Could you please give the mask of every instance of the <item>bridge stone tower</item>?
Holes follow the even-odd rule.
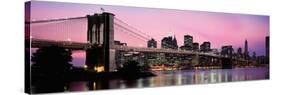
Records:
[[[104,12],[100,14],[88,15],[87,14],[88,21],[87,40],[89,45],[89,49],[86,52],[86,64],[88,69],[90,70],[94,70],[98,72],[109,72],[110,58],[110,50],[114,43],[114,26],[113,28],[114,22],[114,14],[106,12]]]

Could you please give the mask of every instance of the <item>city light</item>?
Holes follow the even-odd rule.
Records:
[[[84,65],[83,68],[86,69],[89,67],[86,65]]]
[[[96,66],[98,67],[94,67],[94,70],[98,72],[104,72],[104,66]]]

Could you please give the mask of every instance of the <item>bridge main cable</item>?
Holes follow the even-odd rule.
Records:
[[[131,30],[129,31],[136,35],[141,35],[141,38],[143,38],[147,41],[151,39],[151,38],[155,38],[141,31],[134,27],[133,27],[130,25],[126,23],[120,19],[116,17],[114,17],[115,21],[114,23],[118,25],[118,26],[122,26],[121,29],[123,27],[127,29],[125,30]],[[162,42],[158,40],[156,39],[154,39],[158,42]],[[129,27],[131,29],[128,29]],[[128,28],[126,28],[127,26]]]
[[[119,24],[116,23],[113,24],[116,25],[116,27],[124,29],[125,31],[121,31],[121,32],[131,33],[131,34],[128,34],[135,37],[136,37],[142,40],[145,41],[149,40],[149,38],[145,37],[143,35],[140,35],[140,34],[136,33],[131,30]],[[127,31],[127,32],[126,32]]]
[[[130,28],[139,33],[146,36],[146,38],[153,38],[151,36],[145,33],[144,33],[137,29],[133,27],[121,20],[116,17],[113,19],[117,19],[115,20],[119,22],[124,25],[125,25]]]
[[[29,21],[25,21],[25,24],[29,24],[42,23],[54,22],[59,21],[63,21],[70,20],[81,19],[88,18],[85,16],[81,17],[77,17],[63,18],[53,19],[39,20]]]

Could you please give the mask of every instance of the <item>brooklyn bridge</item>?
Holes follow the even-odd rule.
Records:
[[[133,37],[141,41],[146,42],[152,38],[154,38],[144,32],[140,31],[124,21],[116,17],[113,13],[104,12],[102,13],[97,13],[93,15],[88,15],[80,17],[60,18],[56,19],[36,20],[26,21],[25,24],[27,28],[30,33],[30,44],[31,48],[39,48],[51,46],[55,45],[69,49],[73,51],[80,50],[86,51],[86,67],[89,69],[95,69],[102,66],[104,72],[110,72],[116,70],[117,67],[122,65],[125,61],[130,59],[139,61],[145,64],[149,64],[153,63],[152,59],[157,59],[156,63],[162,63],[159,60],[168,65],[180,63],[188,63],[190,67],[202,66],[203,62],[207,63],[210,65],[219,67],[224,68],[232,68],[236,64],[248,64],[249,60],[243,58],[235,57],[231,55],[225,55],[209,52],[203,52],[190,50],[172,49],[156,48],[140,47],[115,44],[115,40],[114,36],[118,33],[123,33]],[[80,26],[86,28],[87,33],[77,35],[70,32],[74,26]],[[36,34],[44,35],[45,34],[53,34],[54,37],[58,33],[66,35],[58,39],[54,39],[51,37],[37,36]],[[70,35],[82,36],[85,37],[86,41],[81,41]],[[56,27],[51,29],[47,27]],[[86,24],[79,24],[83,22]]]

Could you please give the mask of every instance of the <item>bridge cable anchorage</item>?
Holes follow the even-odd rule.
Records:
[[[117,17],[114,17],[115,21],[116,21],[126,26],[139,33],[142,35],[146,36],[146,38],[151,39],[149,38],[154,38],[149,35],[141,31],[136,28],[135,28],[121,20],[122,19],[118,19]]]
[[[81,19],[88,18],[84,16],[82,17],[76,17],[64,18],[52,19],[40,20],[26,21],[25,20],[25,24],[30,24],[43,23],[53,22],[64,21],[68,20]]]

